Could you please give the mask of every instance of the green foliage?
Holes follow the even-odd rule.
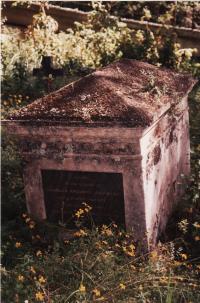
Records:
[[[192,260],[187,259],[187,255],[181,251],[175,251],[172,244],[163,245],[144,257],[135,255],[135,246],[131,235],[119,229],[116,225],[104,226],[90,230],[83,227],[69,240],[62,239],[54,233],[51,238],[46,238],[50,233],[49,227],[40,226],[27,215],[23,213],[17,222],[18,229],[14,232],[12,226],[12,231],[7,237],[6,244],[3,248],[5,254],[10,256],[9,267],[2,269],[3,301],[8,302],[35,302],[39,301],[44,302],[126,302],[197,302],[200,298],[200,292],[198,280],[199,265],[191,264]]]
[[[123,17],[131,18],[139,20],[144,20],[152,22],[160,23],[177,26],[190,27],[198,28],[200,24],[199,14],[200,10],[200,4],[197,2],[186,1],[182,2],[164,1],[158,1],[154,2],[150,1],[135,1],[137,2],[129,1],[123,1],[121,2],[117,1],[109,2],[105,4],[111,8],[112,15],[113,14]]]
[[[103,6],[98,5],[95,10],[90,13],[88,22],[84,24],[76,23],[76,26],[74,30],[68,28],[67,32],[56,32],[57,29],[55,21],[43,11],[40,13],[34,16],[33,23],[22,40],[18,39],[16,44],[16,38],[12,35],[10,35],[3,44],[3,54],[4,74],[7,75],[13,71],[16,62],[20,62],[30,71],[40,63],[42,56],[48,55],[53,57],[55,65],[59,65],[63,66],[69,63],[71,60],[81,62],[82,66],[92,67],[92,68],[100,66],[105,60],[104,64],[121,56],[122,55],[118,50],[119,46],[129,38],[129,31],[125,25],[116,18],[111,18]],[[16,47],[12,52],[14,41]],[[5,29],[5,34],[7,30]]]
[[[1,203],[2,211],[2,224],[11,220],[15,220],[16,216],[25,209],[23,185],[22,176],[22,170],[21,161],[18,153],[16,141],[14,138],[3,133],[2,136],[2,146],[1,157],[2,163],[1,167],[2,189],[3,187],[2,194],[2,205]]]
[[[176,2],[172,1],[107,1],[103,3],[113,16],[114,15],[127,18],[132,18],[138,20],[147,20],[151,22],[161,23],[173,25],[178,26],[199,28],[200,22],[200,3],[197,1],[180,1]],[[80,10],[89,11],[92,9],[92,2],[83,2],[77,1],[72,2],[60,1],[51,1],[51,4],[63,7],[79,8]]]
[[[135,32],[130,30],[118,17],[111,16],[105,6],[98,2],[93,6],[93,11],[89,12],[88,21],[82,24],[75,22],[75,29],[69,29],[64,32],[57,32],[58,26],[55,20],[51,17],[47,15],[44,8],[40,13],[34,16],[33,23],[25,34],[24,39],[20,39],[13,35],[9,35],[9,30],[5,28],[5,32],[8,36],[3,43],[2,47],[4,76],[12,74],[17,64],[22,64],[30,73],[34,67],[39,66],[42,56],[52,56],[56,66],[66,66],[72,61],[78,62],[83,66],[89,68],[97,68],[128,54],[124,50],[129,50],[129,57],[148,61],[157,64],[165,65],[165,60],[161,59],[167,56],[167,50],[170,49],[173,60],[167,62],[167,66],[175,68],[180,68],[185,61],[189,62],[192,56],[193,49],[181,49],[179,44],[176,43],[176,38],[174,35],[171,40],[169,34],[167,38],[161,31],[154,33],[149,29],[143,32],[139,31]],[[140,36],[143,35],[143,40]]]

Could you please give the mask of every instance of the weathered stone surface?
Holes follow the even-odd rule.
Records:
[[[75,123],[88,124],[102,124],[106,125],[113,124],[117,124],[135,127],[148,126],[154,121],[158,119],[164,112],[174,104],[178,103],[181,99],[190,89],[194,82],[190,76],[159,68],[150,64],[134,60],[123,59],[98,70],[91,74],[54,92],[11,114],[9,119],[20,120],[49,120],[64,121],[69,124]]]
[[[167,114],[161,119],[147,132],[142,137],[140,141],[142,160],[143,182],[145,206],[146,222],[147,234],[148,232],[149,245],[155,245],[157,239],[161,231],[163,231],[170,215],[173,209],[183,193],[185,186],[185,181],[183,176],[188,176],[190,172],[190,154],[189,137],[188,124],[189,126],[188,115],[187,100],[185,96],[181,104],[185,106],[180,115],[173,115],[177,112]]]

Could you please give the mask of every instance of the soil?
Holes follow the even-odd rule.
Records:
[[[123,59],[99,70],[48,95],[35,101],[31,104],[19,110],[12,113],[8,119],[15,120],[48,121],[61,121],[71,123],[93,124],[97,122],[120,124],[133,127],[144,127],[151,124],[155,117],[163,113],[162,109],[166,108],[166,104],[174,104],[180,101],[182,97],[186,95],[195,81],[192,77],[186,74],[180,74],[167,69],[159,68],[150,64],[134,60]]]

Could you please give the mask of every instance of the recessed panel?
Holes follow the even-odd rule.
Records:
[[[92,207],[91,218],[88,218],[86,224],[89,225],[94,221],[95,225],[108,224],[112,222],[123,226],[125,221],[124,208],[123,181],[122,174],[116,173],[79,172],[54,170],[43,170],[42,175],[44,195],[47,217],[48,220],[55,223],[60,221],[66,224],[70,228],[74,227],[74,214],[78,209],[82,207],[82,203],[85,202]]]

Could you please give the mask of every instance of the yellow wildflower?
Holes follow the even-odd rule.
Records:
[[[112,230],[110,229],[106,229],[105,234],[108,236],[112,236],[113,234]]]
[[[16,242],[15,245],[16,248],[20,248],[22,246],[21,242]]]
[[[113,233],[111,229],[105,225],[103,225],[102,228],[102,232],[101,233],[102,235],[111,236],[113,235]]]
[[[108,245],[108,242],[104,240],[102,240],[102,244]]]
[[[81,282],[79,289],[80,292],[86,292],[86,288]]]
[[[126,251],[126,254],[129,256],[134,257],[135,255],[136,254],[132,251]]]
[[[46,279],[42,276],[40,276],[38,280],[40,282],[38,283],[44,284],[42,283],[46,283]]]
[[[192,225],[196,228],[200,228],[200,224],[197,222],[196,222]]]
[[[79,218],[84,214],[84,210],[80,208],[75,214],[76,217]]]
[[[33,266],[32,267],[31,265],[30,270],[34,275],[36,272]]]
[[[186,58],[189,59],[192,57],[193,53],[193,49],[189,48],[185,49],[185,52],[184,53]]]
[[[143,289],[142,285],[139,285],[139,290],[142,291]]]
[[[126,255],[131,256],[131,257],[135,256],[135,246],[132,244],[131,244],[127,247],[123,246],[122,248]]]
[[[119,284],[120,289],[122,289],[122,290],[126,289],[126,286],[122,283]]]
[[[135,246],[132,244],[130,244],[129,247],[132,251],[133,250],[135,249]]]
[[[88,212],[92,210],[92,207],[90,206],[85,202],[82,203],[85,207],[84,211],[88,213]]]
[[[80,229],[80,230],[74,233],[74,235],[78,237],[82,237],[87,236],[87,233],[82,229]]]
[[[150,254],[150,256],[153,260],[157,258],[158,256],[158,255],[156,251],[152,251]]]
[[[168,278],[165,276],[161,277],[160,278],[160,283],[164,283],[164,284],[168,283]]]
[[[18,275],[17,279],[19,280],[17,281],[23,282],[24,280],[24,276],[22,275]]]
[[[195,238],[195,241],[200,241],[200,236],[195,236],[194,240]]]
[[[44,294],[43,293],[39,291],[39,293],[38,291],[35,295],[36,300],[39,301],[43,301],[44,299]]]
[[[100,242],[96,242],[95,244],[96,248],[100,249],[102,247]]]
[[[42,253],[39,249],[36,253],[36,255],[37,257],[42,255]]]
[[[182,263],[178,261],[174,261],[174,266],[180,266]]]
[[[96,297],[100,297],[101,295],[101,294],[99,290],[95,288],[92,292],[93,292]]]
[[[188,257],[187,256],[185,253],[184,253],[180,254],[180,255],[183,260],[187,260]]]
[[[26,218],[25,222],[28,223],[32,220],[28,217],[29,218]]]
[[[87,236],[87,232],[86,232],[82,229],[80,229],[80,232],[81,236]]]
[[[32,220],[29,225],[29,228],[32,229],[35,227],[35,224]]]

